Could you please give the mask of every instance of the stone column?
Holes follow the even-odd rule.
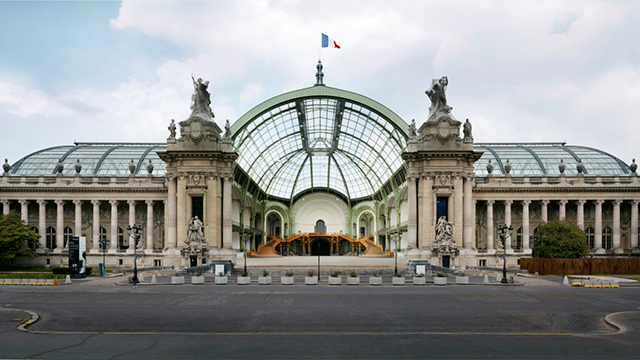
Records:
[[[75,205],[75,211],[74,232],[74,236],[80,237],[82,232],[82,224],[81,209],[82,201],[80,200],[73,200],[73,204]]]
[[[454,208],[454,212],[453,216],[454,220],[453,233],[455,242],[459,246],[464,246],[463,235],[464,202],[463,198],[464,192],[463,179],[460,175],[456,175],[453,177],[454,189],[454,194],[453,198],[455,203]]]
[[[486,215],[487,223],[487,250],[495,250],[494,239],[494,229],[493,210],[493,206],[495,202],[494,200],[486,200],[487,211]]]
[[[220,224],[219,220],[220,218],[220,209],[216,206],[217,200],[217,195],[219,187],[220,179],[217,173],[209,173],[207,177],[207,188],[205,198],[205,219],[203,219],[205,235],[205,239],[208,245],[216,249],[220,249],[220,238],[219,234]]]
[[[417,243],[417,200],[417,175],[413,173],[409,173],[406,177],[408,184],[408,206],[409,208],[407,234],[408,232],[408,243],[407,250],[411,250],[417,246],[420,247]]]
[[[464,194],[463,227],[463,243],[465,249],[471,250],[473,241],[473,208],[472,189],[473,181],[474,177],[470,176],[464,177]]]
[[[22,199],[18,201],[21,206],[21,221],[23,221],[26,225],[28,222],[28,207],[29,201],[27,200],[22,200]]]
[[[46,248],[46,201],[42,199],[37,200],[37,202],[39,206],[39,225],[40,245],[41,248]]]
[[[523,200],[522,203],[523,210],[522,213],[523,220],[522,231],[522,235],[523,249],[528,251],[529,247],[530,226],[529,217],[529,207],[531,203],[531,200]]]
[[[582,230],[584,230],[584,206],[586,202],[587,201],[582,199],[577,201],[577,226]]]
[[[631,235],[630,244],[632,249],[638,248],[638,228],[639,224],[638,213],[638,205],[640,202],[640,200],[638,199],[632,201],[631,206]]]
[[[146,249],[152,250],[153,248],[153,207],[154,203],[153,200],[146,200],[145,202],[147,205],[147,213],[146,236],[147,234],[146,241]]]
[[[232,174],[226,174],[223,179],[224,179],[223,188],[223,207],[222,205],[223,213],[223,249],[232,250],[232,188],[232,182],[233,178]]]
[[[177,207],[176,201],[177,197],[176,182],[176,178],[172,175],[168,174],[166,178],[167,187],[168,189],[167,210],[165,215],[167,223],[167,244],[166,246],[170,249],[175,249],[177,245],[177,213],[176,215]]]
[[[183,245],[186,240],[187,236],[187,225],[190,219],[186,219],[186,175],[180,174],[177,179],[177,198],[176,227],[177,231],[176,242],[176,247]]]
[[[428,250],[432,248],[432,242],[435,237],[434,232],[434,228],[435,222],[434,218],[433,183],[433,177],[426,173],[422,173],[422,190],[423,194],[422,213],[423,216],[420,225],[421,232],[420,247]],[[388,249],[390,245],[390,239],[387,245]]]
[[[55,200],[55,204],[57,205],[56,219],[57,217],[56,228],[56,249],[64,249],[64,224],[63,211],[64,201],[60,200]]]
[[[1,200],[0,201],[3,205],[3,215],[5,215],[9,213],[10,209],[10,201],[5,199]]]
[[[91,204],[93,205],[93,215],[92,213],[93,219],[92,240],[93,244],[92,248],[100,249],[99,238],[100,240],[100,216],[99,212],[100,202],[99,200],[91,200]]]
[[[541,203],[541,221],[545,223],[548,222],[548,204],[551,202],[548,200],[542,200]]]
[[[118,215],[117,211],[118,201],[116,200],[110,200],[109,202],[111,206],[111,216],[110,237],[111,237],[110,241],[110,245],[109,249],[114,250],[118,249],[118,234],[117,230],[118,226],[118,221],[117,217]]]
[[[564,199],[559,201],[559,220],[564,221],[566,218],[566,205],[568,202],[568,200],[564,200]]]
[[[602,246],[602,204],[606,201],[602,200],[595,200],[595,221],[594,248],[596,249],[596,253],[606,253]]]
[[[511,226],[511,206],[513,202],[513,200],[506,200],[504,201],[505,209],[505,224],[507,227]],[[511,238],[506,241],[505,242],[505,247],[508,251],[512,249],[511,242]]]
[[[614,200],[613,213],[613,226],[612,243],[615,254],[622,254],[623,250],[621,247],[620,221],[620,204],[622,204],[623,200],[618,199]]]

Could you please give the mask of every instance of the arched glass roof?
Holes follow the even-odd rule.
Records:
[[[406,147],[408,127],[404,121],[389,109],[370,99],[355,93],[324,86],[315,86],[283,94],[268,100],[252,109],[234,123],[231,130],[235,148],[239,155],[237,163],[268,195],[278,198],[289,199],[304,191],[332,189],[351,199],[357,199],[371,196],[404,165],[401,154]]]
[[[82,169],[79,175],[88,176],[96,175],[101,176],[129,176],[129,166],[132,160],[136,167],[135,176],[147,176],[146,168],[150,159],[154,167],[153,176],[165,176],[166,164],[157,156],[156,151],[166,151],[166,144],[160,143],[75,143],[75,145],[64,145],[41,150],[28,155],[13,164],[10,171],[11,175],[55,175],[58,160],[62,160],[64,168],[62,174],[68,176],[75,175],[75,165],[79,159]]]
[[[576,167],[580,159],[584,167],[584,176],[591,176],[600,175],[604,176],[623,175],[630,174],[629,166],[615,156],[600,150],[582,146],[568,145],[564,143],[477,143],[473,145],[475,151],[483,151],[484,155],[473,165],[476,176],[485,177],[488,173],[486,168],[490,159],[493,166],[492,176],[502,176],[506,174],[504,167],[508,161],[512,168],[511,176],[544,176],[560,176],[559,166],[562,160],[565,167],[564,175],[573,176],[578,174]]]

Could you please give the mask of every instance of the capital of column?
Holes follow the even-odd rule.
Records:
[[[220,175],[216,172],[211,172],[207,174],[208,179],[211,180],[216,180],[219,176]]]
[[[231,173],[221,173],[220,176],[224,181],[232,181],[233,179],[233,174]]]
[[[10,202],[10,201],[6,199],[2,199],[1,201],[0,199],[0,203],[4,204],[2,205],[8,206]]]
[[[146,200],[145,202],[148,206],[152,206],[154,202],[153,200]]]
[[[487,205],[489,205],[493,206],[495,204],[495,200],[488,200],[486,201]]]
[[[619,199],[615,199],[617,200],[614,200],[614,204],[619,205],[623,203],[623,200]]]
[[[82,200],[74,200],[72,201],[75,206],[81,206],[82,202]]]
[[[541,200],[541,203],[546,206],[547,205],[550,203],[550,200]]]
[[[136,200],[127,200],[127,203],[130,205],[134,205],[136,204]]]
[[[427,172],[422,172],[420,175],[421,178],[427,180],[425,179],[429,179],[431,177],[431,173]]]
[[[65,202],[66,201],[60,200],[56,200],[54,201],[57,206],[63,206]]]
[[[419,179],[420,174],[415,172],[410,172],[406,174],[406,177],[407,181],[415,181],[418,177]]]
[[[43,199],[40,199],[36,200],[36,202],[37,204],[42,206],[46,205],[47,201],[46,201]]]
[[[507,205],[509,205],[513,204],[513,200],[506,200],[503,202]]]
[[[27,200],[22,199],[18,200],[19,204],[23,206],[24,206],[28,205],[29,201]]]
[[[632,204],[635,205],[636,205],[640,204],[640,199],[634,199],[633,201],[632,199]]]
[[[563,200],[565,199],[559,201],[559,203],[563,205],[566,205],[568,202],[568,200]]]
[[[91,200],[91,204],[94,206],[98,206],[100,205],[100,201],[98,200]]]
[[[595,203],[598,205],[602,205],[605,201],[606,200],[598,199],[600,200],[596,200]]]
[[[531,200],[522,200],[522,204],[528,206],[531,204]]]
[[[586,205],[587,200],[581,199],[582,200],[578,200],[577,203],[578,204],[584,206],[585,203]]]
[[[118,200],[109,200],[109,204],[111,204],[111,206],[117,206],[118,202]]]

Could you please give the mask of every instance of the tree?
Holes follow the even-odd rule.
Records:
[[[0,262],[5,262],[17,256],[35,257],[38,255],[28,249],[37,247],[39,243],[39,235],[29,228],[26,224],[21,221],[20,216],[11,210],[7,215],[0,215]]]
[[[577,225],[562,221],[556,220],[539,226],[536,236],[540,237],[540,245],[536,246],[533,251],[533,256],[543,258],[564,258],[568,259],[581,258],[587,256],[589,251],[585,233]]]

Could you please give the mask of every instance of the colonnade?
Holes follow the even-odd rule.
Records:
[[[46,249],[46,230],[47,226],[46,219],[46,207],[47,203],[52,201],[56,204],[55,241],[55,248],[62,249],[65,247],[64,240],[64,206],[67,201],[58,199],[54,200],[38,199],[34,201],[38,204],[38,230],[40,237],[40,248]],[[124,200],[89,200],[93,207],[93,213],[91,246],[87,246],[88,249],[99,249],[100,227],[101,227],[99,209],[102,202],[108,201],[111,207],[110,230],[107,237],[110,241],[109,249],[117,250],[118,222],[118,204]],[[142,247],[149,249],[153,249],[153,214],[154,200],[143,200],[146,205],[146,220],[147,226],[146,239],[142,239]],[[74,204],[74,217],[73,236],[81,236],[82,232],[82,205],[85,200],[75,199],[70,201]],[[28,224],[28,205],[32,200],[19,199],[21,220]],[[135,222],[135,207],[138,202],[142,202],[142,200],[126,200],[129,205],[129,225],[133,226]],[[8,214],[10,210],[11,200],[2,199],[3,214]]]
[[[625,201],[629,202],[631,206],[630,237],[630,248],[634,248],[638,247],[638,207],[640,199],[631,200],[613,199],[594,199],[595,212],[594,227],[594,248],[597,253],[604,253],[603,240],[603,224],[602,205],[608,200],[613,202],[612,223],[612,246],[614,253],[621,254],[623,250],[621,243],[621,226],[620,207]],[[529,249],[529,238],[532,234],[530,223],[530,212],[529,210],[532,200],[527,199],[523,200],[516,200],[509,199],[500,201],[504,204],[505,220],[505,225],[511,226],[511,209],[514,201],[519,201],[522,206],[522,244],[524,250]],[[558,216],[559,220],[566,220],[566,210],[567,204],[571,201],[575,201],[577,207],[576,216],[576,224],[580,229],[585,230],[585,216],[584,207],[588,200],[584,199],[571,200],[565,199],[557,200],[558,208]],[[487,246],[487,250],[495,250],[494,218],[494,208],[495,200],[485,200],[487,210],[486,211],[487,232],[486,236]],[[548,207],[552,200],[546,199],[540,200],[540,221],[544,223],[549,221]],[[512,250],[511,243],[507,241],[506,246],[507,251]]]

